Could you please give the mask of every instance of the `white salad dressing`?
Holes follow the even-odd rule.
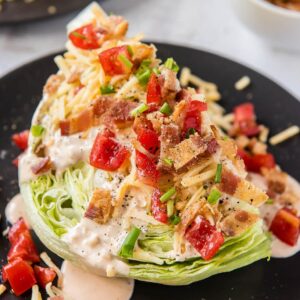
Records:
[[[26,221],[25,206],[24,201],[21,195],[22,194],[17,194],[9,201],[5,209],[5,214],[7,221],[8,221],[12,224],[16,223],[21,217],[24,218],[24,219],[28,225],[29,225],[28,221]]]
[[[293,246],[288,245],[281,241],[273,235],[272,238],[272,257],[283,258],[291,256],[295,254],[300,251],[300,237],[298,240],[297,245]],[[270,204],[265,204],[260,207],[260,213],[265,222],[266,230],[270,225],[272,220],[276,214],[278,209],[282,208],[277,204],[268,205]],[[267,185],[266,181],[262,175],[251,173],[250,172],[249,177],[250,181],[258,187],[265,191],[267,190]],[[300,195],[300,184],[292,176],[288,176],[287,184],[287,188],[293,191],[296,195]],[[300,200],[295,204],[295,208],[300,212]]]
[[[93,300],[129,300],[133,292],[134,285],[134,281],[132,279],[116,278],[111,278],[101,277],[91,273],[85,271],[79,268],[68,261],[64,261],[62,266],[63,280],[62,288],[65,300],[80,300],[84,299]]]

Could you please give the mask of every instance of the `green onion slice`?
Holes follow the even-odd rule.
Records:
[[[151,66],[151,61],[150,59],[146,59],[142,61],[138,69],[135,74],[138,80],[141,85],[145,85],[148,83],[151,73],[151,69],[150,64]]]
[[[189,128],[186,134],[186,138],[190,138],[190,136],[195,134],[196,132],[197,131],[193,128]]]
[[[270,205],[274,203],[274,200],[270,198],[264,203],[269,204],[270,204]]]
[[[153,68],[153,70],[152,70],[156,75],[160,75],[161,73],[159,69],[157,68]]]
[[[172,112],[172,110],[170,106],[167,102],[165,102],[160,109],[160,112],[166,115],[170,115]]]
[[[149,106],[147,104],[143,103],[131,111],[131,115],[134,117],[136,117],[140,115],[144,112],[148,110],[149,108]]]
[[[40,125],[33,125],[31,128],[31,132],[34,137],[40,137],[44,131],[45,130],[44,127],[43,127]]]
[[[118,60],[122,63],[129,69],[131,69],[133,65],[131,61],[123,54],[119,54],[118,56]]]
[[[132,257],[135,244],[141,232],[141,231],[139,228],[135,227],[133,227],[125,239],[120,250],[119,255],[126,258]]]
[[[174,200],[168,200],[167,205],[167,216],[170,217],[174,214]]]
[[[215,183],[219,183],[221,182],[222,168],[222,164],[219,164],[218,163],[216,172],[215,177]]]
[[[178,72],[179,70],[179,68],[177,64],[173,58],[168,58],[164,64],[165,66],[166,67],[171,70],[175,72]]]
[[[173,187],[170,189],[160,197],[160,201],[163,202],[165,202],[169,200],[172,196],[176,194],[176,190],[175,187]]]
[[[166,165],[171,166],[173,165],[173,160],[169,158],[164,158],[163,161]]]
[[[129,45],[127,46],[127,50],[131,57],[134,53],[133,52],[133,51],[132,47]]]
[[[115,90],[113,86],[109,84],[105,86],[101,86],[100,89],[102,95],[108,94],[115,93]]]
[[[221,192],[216,189],[212,189],[207,199],[210,204],[216,204],[219,199],[221,196],[222,195]]]
[[[176,224],[180,223],[181,219],[178,215],[174,215],[169,218],[169,222],[173,225],[178,225]]]

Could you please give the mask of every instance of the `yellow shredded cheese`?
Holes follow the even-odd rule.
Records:
[[[32,293],[31,300],[42,300],[41,294],[40,294],[38,285],[34,285],[32,288]]]
[[[249,77],[247,76],[243,76],[242,78],[238,80],[235,84],[235,89],[239,91],[243,90],[250,85],[251,81]]]
[[[51,268],[55,271],[58,277],[58,286],[61,287],[62,285],[63,275],[61,271],[53,262],[46,252],[42,252],[40,255],[41,258],[46,265]]]
[[[0,285],[0,295],[2,295],[6,290],[7,289],[5,285],[1,284]]]
[[[269,141],[271,145],[276,145],[283,142],[296,135],[299,134],[300,130],[299,126],[294,125],[286,129],[270,138]]]

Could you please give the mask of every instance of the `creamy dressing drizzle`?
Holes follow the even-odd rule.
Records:
[[[134,285],[134,281],[132,279],[114,278],[109,278],[101,277],[91,273],[85,271],[79,268],[68,261],[64,261],[62,267],[63,279],[62,292],[63,290],[64,299],[69,300],[80,300],[84,299],[93,300],[107,299],[112,300],[129,300],[133,292]]]
[[[279,240],[276,236],[272,235],[272,257],[283,258],[291,256],[295,254],[300,251],[300,238],[295,246],[290,246],[286,244]],[[277,212],[281,207],[279,204],[276,203],[271,205],[269,204],[265,204],[260,207],[260,213],[265,222],[265,229],[267,230],[270,225],[272,220]],[[266,181],[262,175],[251,173],[249,175],[249,180],[258,187],[267,192],[267,185]],[[287,185],[287,189],[293,191],[296,195],[300,195],[300,184],[292,177],[288,175]],[[295,208],[300,212],[300,200],[295,204]]]
[[[12,224],[16,223],[21,217],[25,220],[28,226],[29,226],[29,223],[26,218],[25,209],[25,205],[22,197],[21,194],[17,194],[10,200],[6,206],[5,210],[5,214],[7,221],[8,221]]]

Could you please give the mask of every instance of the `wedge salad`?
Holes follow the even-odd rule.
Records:
[[[130,278],[168,285],[186,285],[216,274],[233,270],[271,256],[271,238],[268,227],[287,244],[294,245],[298,242],[299,225],[293,236],[287,235],[288,229],[282,230],[282,217],[277,223],[268,207],[285,219],[297,218],[294,212],[283,203],[274,210],[274,200],[282,199],[283,187],[280,191],[277,183],[280,177],[288,178],[276,165],[273,156],[266,152],[265,146],[251,144],[251,138],[260,135],[263,128],[256,124],[253,106],[249,103],[236,107],[233,118],[226,118],[215,102],[219,96],[213,84],[207,83],[201,88],[191,88],[183,77],[187,70],[182,70],[180,82],[177,78],[179,67],[172,57],[162,62],[156,55],[156,47],[140,41],[141,36],[126,38],[128,22],[120,16],[108,15],[96,4],[92,4],[78,17],[68,25],[67,51],[54,59],[59,69],[56,74],[50,76],[44,88],[43,97],[34,114],[30,131],[14,135],[14,142],[26,151],[15,161],[19,169],[19,182],[29,222],[36,234],[49,250],[80,267],[102,276]],[[39,260],[17,254],[17,259],[33,263]],[[6,267],[15,262],[9,257]],[[18,226],[24,228],[19,220]]]

